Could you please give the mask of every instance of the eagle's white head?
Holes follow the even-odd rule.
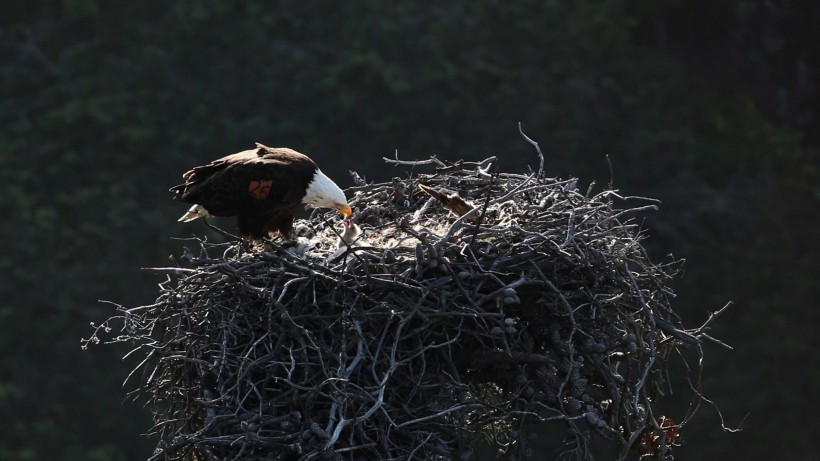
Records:
[[[320,208],[333,208],[339,211],[345,219],[352,215],[352,210],[348,203],[344,193],[332,180],[317,168],[312,179],[307,188],[305,195],[302,200],[303,203]]]

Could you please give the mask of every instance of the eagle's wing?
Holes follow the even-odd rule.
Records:
[[[218,159],[206,165],[195,167],[184,174],[185,184],[171,188],[183,202],[202,205],[212,216],[229,216],[243,214],[253,214],[260,215],[272,213],[291,212],[301,201],[304,196],[306,185],[313,173],[310,169],[294,168],[289,153],[285,154],[283,149],[259,148],[241,152]]]

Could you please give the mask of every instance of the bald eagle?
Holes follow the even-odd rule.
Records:
[[[336,208],[346,219],[353,213],[342,190],[318,168],[314,161],[305,155],[288,148],[273,148],[257,143],[256,148],[229,155],[202,166],[195,167],[183,174],[184,183],[170,188],[176,199],[194,205],[178,220],[185,222],[208,216],[236,216],[240,235],[257,240],[277,232],[285,238],[292,238],[293,213],[300,203],[322,208]]]

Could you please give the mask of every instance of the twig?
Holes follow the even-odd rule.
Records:
[[[435,164],[442,167],[447,166],[439,160],[434,156],[432,156],[427,160],[422,160],[404,161],[398,159],[398,150],[395,153],[395,159],[391,159],[386,157],[382,157],[385,162],[396,165],[415,166],[424,165]]]
[[[539,178],[543,175],[544,160],[544,156],[540,149],[538,143],[533,140],[524,133],[521,122],[518,123],[519,132],[524,139],[534,147],[539,157],[539,168],[537,172],[537,177]]]

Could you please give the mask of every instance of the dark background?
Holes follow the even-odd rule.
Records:
[[[148,457],[154,440],[139,436],[150,427],[149,411],[125,401],[121,384],[132,364],[119,360],[127,350],[109,346],[80,350],[80,339],[114,310],[100,298],[131,306],[152,303],[160,279],[139,269],[165,264],[184,244],[171,238],[205,233],[205,226],[176,223],[184,208],[166,192],[186,168],[261,143],[308,152],[343,187],[350,186],[349,168],[380,182],[405,172],[381,162],[381,156],[475,160],[498,154],[506,171],[522,171],[537,162],[532,149],[517,133],[517,122],[542,146],[550,175],[579,177],[583,188],[595,179],[599,189],[609,181],[608,154],[616,187],[627,195],[653,196],[664,201],[660,211],[646,216],[647,245],[658,261],[670,253],[687,260],[685,274],[677,280],[677,309],[691,327],[731,300],[736,303],[714,326],[713,334],[735,347],[734,352],[707,345],[703,387],[737,433],[723,432],[716,411],[705,406],[683,435],[679,459],[813,459],[820,372],[812,333],[818,325],[817,222],[820,198],[819,163],[820,2],[808,1],[517,1],[389,2],[281,1],[6,1],[0,7],[0,209],[3,213],[0,246],[0,460],[139,460]]]

